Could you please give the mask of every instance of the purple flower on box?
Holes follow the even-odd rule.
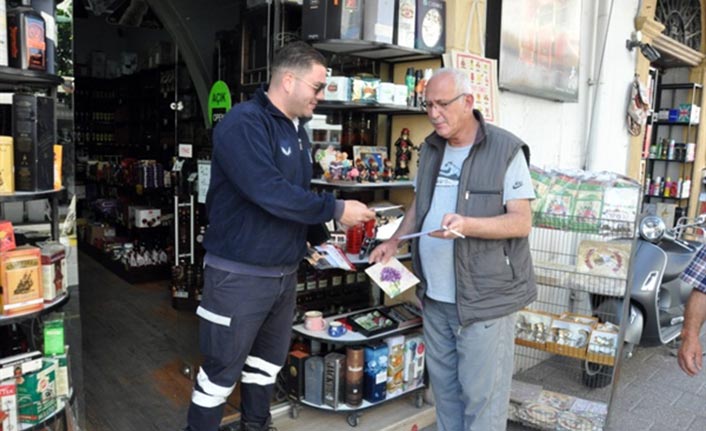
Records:
[[[400,293],[399,290],[400,282],[402,277],[400,272],[396,269],[391,267],[386,267],[382,269],[380,277],[382,281],[390,283],[389,290],[390,288],[389,296],[393,297]]]

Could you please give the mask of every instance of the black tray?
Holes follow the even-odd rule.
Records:
[[[390,317],[390,316],[380,309],[372,309],[362,312],[347,316],[347,320],[353,329],[353,330],[362,334],[367,337],[396,329],[400,323]],[[368,324],[368,322],[372,323],[373,318],[378,324],[376,325]],[[384,322],[383,326],[379,325]]]

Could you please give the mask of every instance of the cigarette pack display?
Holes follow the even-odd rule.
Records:
[[[324,91],[324,98],[328,101],[346,101],[350,100],[350,78],[339,76],[333,76],[326,79],[327,84]]]
[[[415,15],[416,19],[415,46],[418,49],[427,50],[432,52],[443,53],[445,50],[445,0],[417,0],[417,7]]]
[[[35,424],[40,422],[53,413],[57,409],[56,384],[56,379],[57,361],[49,359],[44,359],[41,370],[25,375],[19,384],[17,388],[19,411],[19,422],[24,423]]]
[[[15,314],[28,311],[41,310],[43,306],[43,295],[40,248],[28,246],[23,246],[10,251],[0,253],[0,284],[2,291],[0,306],[0,314]]]
[[[15,179],[15,190],[20,191],[29,191],[50,190],[54,188],[54,162],[55,122],[54,99],[26,93],[14,93],[13,98],[13,124]]]
[[[4,414],[4,418],[0,418],[0,430],[5,431],[18,431],[18,424],[17,391],[15,379],[10,379],[8,380],[0,380],[0,414]]]
[[[306,370],[305,373],[305,392],[304,399],[308,402],[315,405],[324,405],[324,359],[319,356],[312,356],[307,359],[305,363]]]
[[[326,355],[324,359],[325,363],[324,394],[324,398],[325,404],[335,409],[344,402],[345,396],[345,382],[346,356],[342,354],[333,352]]]
[[[0,136],[0,194],[11,194],[15,192],[14,177],[14,161],[13,140],[11,136]]]
[[[294,350],[289,353],[287,361],[287,391],[289,396],[297,400],[304,397],[305,361],[310,357],[308,353],[298,350]]]
[[[386,399],[387,388],[388,345],[384,344],[378,344],[366,346],[364,355],[365,359],[364,371],[363,398],[367,401],[373,403]]]

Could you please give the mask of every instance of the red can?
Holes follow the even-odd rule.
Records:
[[[346,233],[346,252],[350,254],[355,254],[359,253],[361,249],[364,236],[364,224],[358,224],[360,225],[353,226],[348,229]]]
[[[375,231],[376,219],[372,219],[364,223],[365,237],[370,238],[374,238],[375,236]]]

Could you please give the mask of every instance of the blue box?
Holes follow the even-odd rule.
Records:
[[[679,120],[679,109],[670,109],[669,112],[668,121],[671,122],[678,122]]]
[[[363,398],[367,401],[373,403],[381,401],[386,399],[387,374],[388,356],[388,348],[386,344],[377,344],[379,345],[366,346],[364,356],[365,360],[363,390]]]

